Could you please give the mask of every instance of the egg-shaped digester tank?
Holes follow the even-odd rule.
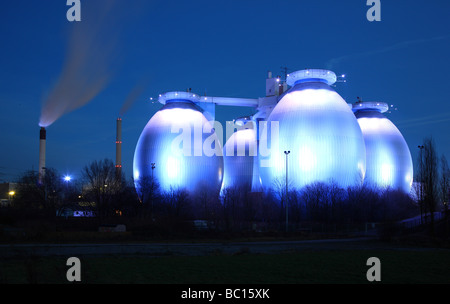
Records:
[[[268,118],[267,125],[261,132],[259,143],[260,175],[264,187],[278,187],[285,184],[286,173],[288,173],[288,186],[299,189],[314,182],[335,183],[342,187],[361,185],[363,181],[365,172],[365,148],[363,136],[357,121],[351,109],[341,96],[330,86],[338,80],[334,72],[323,70],[302,70],[288,75],[287,82],[291,87],[281,98]],[[288,166],[286,171],[286,159]]]
[[[198,95],[186,92],[171,92],[160,96],[160,102],[166,103],[149,121],[140,135],[135,151],[133,165],[133,171],[136,189],[139,195],[145,190],[146,183],[153,178],[158,182],[162,191],[167,191],[171,189],[186,189],[192,194],[198,190],[219,191],[222,182],[223,170],[223,160],[220,143],[212,126],[195,102],[199,100]],[[217,150],[221,153],[211,154],[210,150]]]
[[[404,138],[398,129],[383,113],[387,112],[389,107],[386,103],[378,102],[358,102],[353,105],[353,110],[363,133],[366,149],[366,174],[364,183],[369,186],[384,188],[400,189],[407,193],[410,193],[413,180],[413,168],[412,159],[409,148]]]
[[[230,136],[223,148],[224,166],[224,172],[222,190],[230,188],[237,189],[249,192],[258,187],[259,179],[258,169],[256,123],[249,117],[242,117],[235,120],[234,124],[240,128]]]

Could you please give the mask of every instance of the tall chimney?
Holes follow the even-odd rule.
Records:
[[[119,180],[121,178],[122,168],[122,160],[121,156],[122,152],[122,119],[119,117],[117,120],[116,139],[116,176]]]
[[[39,176],[39,184],[43,185],[45,174],[46,152],[46,129],[43,127],[41,127],[40,132],[40,139],[39,158],[39,170],[38,168]]]

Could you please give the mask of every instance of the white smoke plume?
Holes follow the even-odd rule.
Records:
[[[116,34],[110,30],[114,17],[113,9],[116,1],[110,0],[95,3],[83,2],[82,17],[82,21],[71,24],[71,31],[67,47],[67,52],[65,62],[60,77],[48,96],[44,101],[42,107],[39,126],[43,127],[47,127],[52,124],[63,115],[75,110],[85,105],[94,99],[108,84],[112,77],[112,59],[116,50],[115,45]]]
[[[137,99],[141,96],[144,91],[146,87],[146,86],[143,81],[137,85],[130,91],[123,104],[120,110],[119,115],[122,116],[128,111]]]

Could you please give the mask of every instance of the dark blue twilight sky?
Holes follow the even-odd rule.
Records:
[[[66,18],[66,0],[13,0],[0,3],[0,138],[1,146],[0,181],[13,181],[25,171],[38,168],[39,122],[42,106],[59,79],[71,50],[73,55],[84,54],[83,35],[77,37],[79,43],[69,44],[74,27],[84,27],[82,34],[97,34],[91,42],[96,58],[90,58],[85,73],[95,72],[99,64],[108,80],[89,103],[62,116],[47,128],[47,166],[78,178],[82,167],[94,160],[106,158],[115,159],[115,124],[123,103],[137,84],[145,84],[141,95],[123,116],[123,162],[126,178],[131,178],[134,149],[141,131],[150,118],[162,105],[149,103],[149,97],[168,91],[192,89],[195,93],[219,96],[258,98],[264,96],[267,70],[282,76],[281,67],[286,65],[292,71],[307,68],[327,68],[347,76],[347,83],[338,84],[336,90],[349,102],[355,102],[357,95],[368,101],[385,101],[398,109],[387,116],[399,127],[409,145],[415,162],[418,154],[417,147],[425,137],[433,136],[439,154],[445,154],[450,161],[450,96],[448,83],[450,67],[450,2],[442,0],[382,0],[381,22],[368,22],[366,0],[320,0],[308,1],[228,0],[224,1],[210,0],[157,1],[147,0],[81,0],[82,23],[69,23]],[[222,121],[253,113],[251,109],[218,107],[216,119]],[[74,85],[71,90],[81,91]]]

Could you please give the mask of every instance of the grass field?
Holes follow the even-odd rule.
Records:
[[[90,284],[114,284],[118,283],[131,284],[307,284],[328,284],[367,283],[366,273],[370,266],[366,266],[367,258],[374,256],[381,260],[381,283],[398,284],[420,283],[433,284],[450,284],[450,258],[449,251],[427,250],[412,251],[408,250],[356,250],[316,251],[312,250],[280,254],[242,254],[236,255],[184,256],[151,257],[137,256],[81,257],[81,283]],[[66,264],[66,259],[57,257],[44,257],[40,258],[5,259],[0,261],[0,283],[19,283],[62,284],[67,283],[66,273],[69,268]]]

